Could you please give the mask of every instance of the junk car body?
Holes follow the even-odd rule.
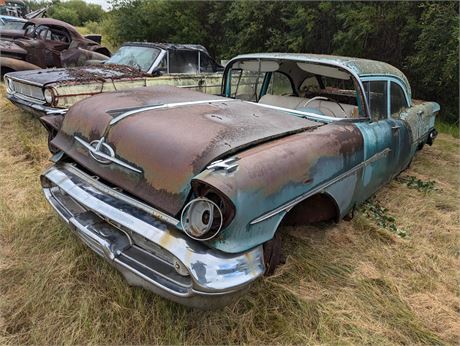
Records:
[[[99,64],[82,67],[25,71],[10,73],[5,76],[5,81],[7,85],[7,97],[16,105],[39,116],[50,114],[64,114],[71,105],[78,101],[96,94],[152,85],[172,85],[214,94],[220,93],[222,74],[223,67],[216,63],[210,56],[206,48],[200,45],[190,45],[163,43],[130,42],[122,45],[118,51],[107,60]]]
[[[40,177],[45,196],[57,212],[89,247],[114,265],[131,284],[142,286],[180,303],[205,309],[226,304],[267,271],[272,271],[279,261],[279,238],[276,234],[280,224],[305,224],[327,220],[340,220],[406,167],[419,148],[435,139],[434,118],[439,109],[438,103],[412,100],[409,82],[399,70],[383,62],[334,56],[271,53],[242,55],[231,60],[225,67],[221,97],[167,86],[151,87],[97,95],[76,104],[70,108],[57,135],[49,143],[59,151],[52,158],[54,165]]]
[[[84,65],[87,60],[106,60],[110,55],[110,51],[96,42],[86,38],[79,34],[73,26],[65,22],[50,18],[34,18],[27,21],[21,30],[2,30],[0,44],[0,63],[2,77],[6,72],[29,70],[52,67],[73,66],[79,66]]]

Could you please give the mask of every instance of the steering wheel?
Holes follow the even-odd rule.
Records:
[[[322,100],[327,101],[331,101],[336,103],[340,108],[346,117],[348,116],[348,115],[340,103],[336,100],[335,99],[323,96],[316,96],[306,101],[303,105],[303,107],[307,108],[307,105],[314,101]]]

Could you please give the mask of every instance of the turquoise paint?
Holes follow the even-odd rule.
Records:
[[[221,231],[217,237],[208,242],[209,246],[225,252],[240,252],[265,242],[272,238],[284,216],[285,212],[281,213],[255,225],[249,225],[252,220],[286,203],[349,170],[363,161],[363,152],[359,150],[353,153],[331,157],[323,156],[312,166],[310,170],[305,172],[305,178],[311,179],[307,185],[304,178],[299,182],[289,181],[278,190],[268,194],[266,184],[259,186],[249,186],[249,181],[245,184],[238,179],[238,171],[229,176],[216,172],[204,171],[195,178],[204,181],[210,176],[222,178],[226,185],[235,186],[235,194],[228,196],[236,207],[236,214],[231,224]],[[344,216],[354,204],[354,199],[350,195],[350,199],[339,202],[340,215]],[[334,194],[337,190],[349,188],[350,180],[339,182],[335,191],[331,186],[331,190]],[[249,159],[247,163],[240,160],[239,165],[251,164]],[[325,150],[329,150],[326,145]]]

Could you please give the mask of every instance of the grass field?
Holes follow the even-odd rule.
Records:
[[[409,170],[378,192],[374,199],[358,212],[352,221],[310,227],[282,229],[287,262],[271,277],[262,279],[255,283],[246,296],[222,310],[207,312],[189,309],[163,299],[142,289],[129,287],[119,274],[77,240],[46,203],[39,186],[39,175],[49,163],[45,132],[35,119],[6,102],[3,90],[0,99],[0,328],[0,344],[150,344],[154,343],[221,344],[247,343],[254,344],[353,344],[358,343],[457,344],[460,336],[459,267],[459,207],[458,203],[459,173],[459,140],[441,133],[433,147],[426,147],[418,153]]]

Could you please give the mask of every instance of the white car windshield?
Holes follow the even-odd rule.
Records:
[[[114,64],[127,65],[136,68],[140,69],[142,71],[147,72],[155,61],[160,53],[160,49],[155,48],[151,47],[131,46],[122,46],[114,55],[105,62],[107,64]]]

